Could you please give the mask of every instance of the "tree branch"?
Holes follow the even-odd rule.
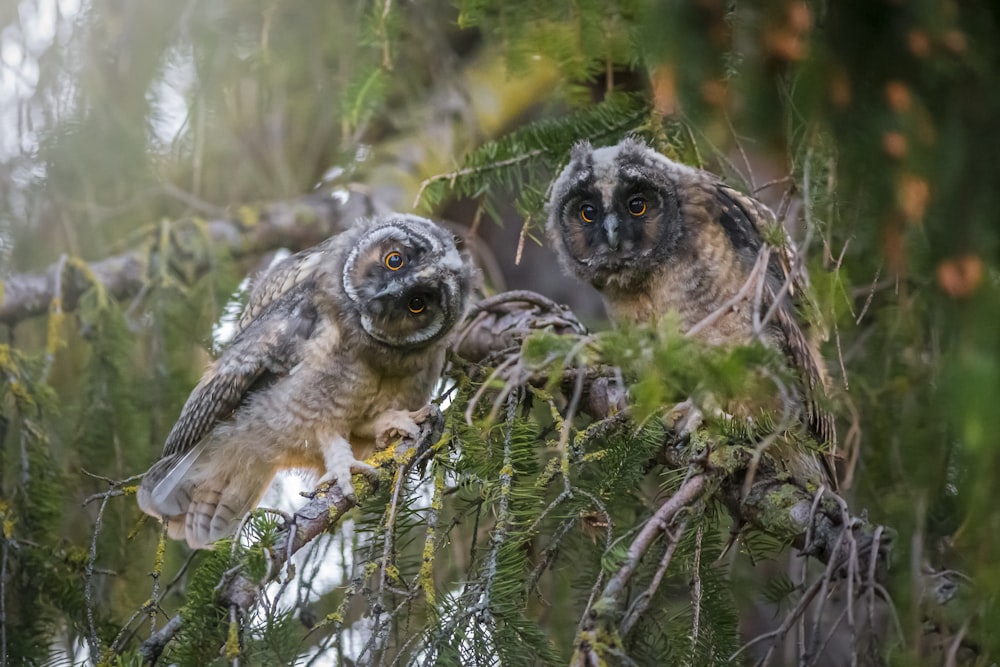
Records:
[[[219,585],[216,599],[220,608],[236,608],[245,618],[256,603],[265,586],[276,579],[292,556],[317,537],[333,528],[343,515],[358,503],[346,497],[335,481],[314,493],[310,501],[294,513],[281,529],[287,535],[282,547],[270,554],[268,573],[260,581],[250,577],[240,567],[230,571]],[[441,436],[443,423],[440,412],[434,411],[422,425],[418,436],[404,438],[396,446],[400,452],[414,448],[415,454],[407,459],[407,468],[420,459]],[[176,615],[162,628],[142,643],[139,649],[140,654],[147,663],[154,664],[166,646],[182,628],[183,621],[180,615]],[[388,464],[385,469],[391,468],[393,464]],[[359,487],[359,493],[364,493]]]
[[[184,240],[188,235],[205,238],[218,249],[236,258],[251,256],[282,247],[298,250],[315,244],[345,228],[357,218],[381,212],[367,194],[349,188],[306,195],[294,200],[241,207],[229,216],[196,225],[176,225],[171,230],[172,241],[178,247],[186,247]],[[78,262],[56,262],[41,273],[12,275],[4,282],[0,304],[0,323],[11,325],[47,313],[54,298],[61,292],[63,312],[74,310],[79,297],[96,281],[115,299],[126,299],[137,295],[147,281],[150,270],[148,253],[138,249],[89,264]],[[190,274],[199,276],[211,269],[213,253],[203,253],[191,258]]]
[[[842,499],[831,492],[824,493],[814,511],[814,494],[807,483],[779,470],[766,452],[755,464],[756,449],[753,442],[725,441],[708,443],[706,452],[691,453],[690,448],[678,446],[678,434],[667,431],[664,445],[654,461],[671,469],[688,469],[707,453],[706,472],[715,477],[714,496],[723,503],[737,525],[750,526],[783,540],[826,564],[834,557],[844,560],[850,557],[848,546],[839,538],[845,523]],[[468,319],[456,352],[469,362],[498,364],[521,354],[521,344],[535,331],[548,330],[555,333],[584,335],[585,329],[571,311],[539,295],[523,291],[501,294],[479,304]],[[583,373],[583,399],[579,408],[594,420],[621,419],[628,416],[627,393],[619,370],[611,366],[565,370],[561,389],[567,398],[575,392],[578,373]],[[849,517],[850,529],[857,539],[858,557],[867,558],[873,545],[876,527],[863,520]],[[541,385],[549,381],[545,369],[528,369],[519,364],[511,364],[505,380],[511,385],[519,382]],[[883,534],[877,544],[878,554],[874,580],[884,582],[892,537]],[[745,489],[747,474],[754,467],[755,471],[750,487]],[[468,370],[473,377],[477,372],[474,366]]]
[[[574,667],[588,667],[592,665],[607,664],[608,659],[624,652],[618,629],[618,623],[623,613],[625,601],[625,593],[640,562],[660,534],[667,532],[681,511],[697,501],[705,491],[709,476],[700,472],[691,476],[655,513],[645,524],[630,546],[623,564],[605,587],[601,596],[588,612],[575,644],[574,654],[570,664]],[[681,535],[671,537],[671,544],[675,544]]]

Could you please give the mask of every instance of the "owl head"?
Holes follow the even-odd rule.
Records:
[[[457,250],[452,233],[429,220],[414,215],[394,214],[371,222],[362,222],[348,248],[342,271],[342,281],[344,292],[366,333],[379,342],[397,348],[420,348],[442,339],[465,313],[472,287],[473,270],[470,262]]]
[[[547,232],[564,267],[570,273],[590,282],[599,289],[610,287],[629,289],[639,284],[680,249],[685,240],[685,230],[681,222],[678,184],[701,172],[674,162],[653,150],[639,139],[630,137],[612,146],[594,149],[588,141],[574,145],[569,162],[553,184],[548,209]]]

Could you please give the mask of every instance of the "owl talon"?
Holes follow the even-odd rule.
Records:
[[[441,420],[441,412],[435,404],[428,404],[418,410],[414,411],[388,410],[375,420],[374,429],[376,435],[375,448],[381,450],[398,441],[405,438],[417,439],[421,432],[421,426],[433,419],[435,423]]]
[[[704,414],[694,403],[691,398],[677,404],[667,413],[666,418],[667,422],[672,425],[678,441],[686,440],[704,423]]]
[[[361,474],[368,478],[372,482],[377,483],[380,478],[380,469],[362,461],[355,461],[350,467],[350,471],[352,474]]]

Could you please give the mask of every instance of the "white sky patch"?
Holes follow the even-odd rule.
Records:
[[[223,313],[213,326],[212,333],[212,340],[214,351],[218,351],[224,348],[232,339],[236,332],[236,327],[245,305],[252,278],[251,276],[246,276],[240,283],[223,309]],[[261,275],[261,277],[277,263],[291,255],[291,251],[285,248],[281,248],[276,251],[270,263]]]
[[[68,40],[72,32],[74,19],[84,10],[83,0],[22,0],[17,7],[17,20],[0,31],[0,48],[0,160],[33,149],[37,143],[37,137],[30,123],[26,121],[24,104],[36,91],[40,72],[38,59],[51,47],[57,38],[61,41]]]
[[[147,95],[147,99],[154,111],[151,118],[154,141],[163,148],[167,148],[174,144],[188,125],[189,113],[188,99],[194,85],[196,77],[193,58],[190,52],[183,53],[175,50],[168,58],[162,75],[153,82]]]

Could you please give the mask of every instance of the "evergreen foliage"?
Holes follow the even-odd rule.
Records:
[[[586,648],[612,664],[783,664],[767,630],[784,627],[790,655],[836,660],[838,646],[873,664],[992,664],[998,653],[1000,518],[993,494],[1000,472],[1000,275],[995,217],[1000,11],[990,2],[652,2],[636,1],[396,3],[52,3],[28,1],[0,9],[0,322],[0,663],[140,665],[154,652],[160,664],[363,664],[516,665],[577,663]],[[546,313],[480,358],[452,357],[442,395],[444,433],[377,454],[386,474],[377,489],[359,482],[360,504],[292,556],[285,509],[256,511],[235,538],[192,557],[134,506],[135,476],[149,465],[225,330],[224,318],[246,297],[242,279],[267,264],[247,251],[301,240],[228,244],[208,234],[209,220],[234,219],[248,237],[272,224],[255,204],[310,193],[337,203],[362,192],[369,211],[410,205],[479,231],[509,278],[524,274],[544,293],[556,268],[510,263],[527,239],[541,242],[548,186],[577,140],[607,145],[634,132],[670,157],[709,169],[774,205],[804,255],[813,281],[801,315],[823,336],[840,422],[844,505],[784,472],[777,449],[817,447],[777,410],[763,411],[751,424],[727,419],[714,409],[736,399],[776,395],[792,378],[776,353],[762,346],[710,350],[683,336],[670,316],[650,328],[563,327],[565,314]],[[827,541],[829,565],[788,551],[821,543],[816,515],[844,517],[853,529]],[[630,407],[587,411],[596,381],[629,387]],[[675,405],[690,398],[706,415],[700,429],[677,438]],[[521,228],[517,251],[478,226],[483,213]],[[118,286],[101,282],[89,263],[126,252],[139,266],[120,261]],[[892,543],[891,569],[861,547]],[[316,216],[289,207],[301,230]]]

